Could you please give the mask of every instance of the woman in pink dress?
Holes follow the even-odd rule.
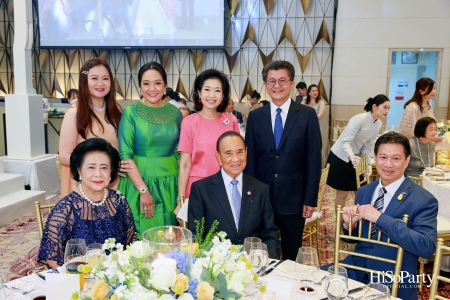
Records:
[[[234,131],[240,133],[239,128],[236,118],[231,114],[225,112],[230,91],[230,86],[227,77],[220,71],[213,69],[208,69],[199,74],[195,80],[192,93],[192,97],[194,102],[194,108],[198,113],[185,117],[182,122],[178,151],[180,154],[180,168],[178,184],[178,203],[175,213],[177,214],[181,207],[180,202],[189,196],[192,183],[198,180],[212,175],[216,173],[220,170],[220,166],[215,156],[217,139],[226,131]]]

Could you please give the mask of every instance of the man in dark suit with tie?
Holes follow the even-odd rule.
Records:
[[[423,188],[411,181],[404,173],[409,162],[411,149],[408,139],[399,133],[390,132],[381,136],[375,143],[375,165],[381,179],[359,188],[355,205],[343,208],[343,217],[344,231],[349,225],[349,219],[352,218],[353,229],[352,234],[356,234],[359,230],[357,221],[361,218],[368,221],[362,222],[362,235],[367,238],[370,222],[375,224],[372,228],[372,238],[376,239],[381,230],[381,241],[386,242],[388,238],[403,248],[404,252],[402,263],[398,294],[398,298],[411,300],[418,299],[417,283],[417,263],[419,257],[428,258],[435,252],[437,235],[437,225],[438,203],[437,199]],[[363,254],[392,260],[396,260],[397,253],[396,249],[382,245],[376,245],[365,242],[358,242],[354,251]],[[349,255],[343,262],[351,265],[360,266],[385,272],[394,272],[394,265],[389,263],[358,256]],[[364,283],[379,282],[391,286],[392,281],[376,273],[366,273],[348,267],[348,277]],[[406,213],[409,217],[408,223],[403,223],[402,218]]]
[[[250,112],[246,130],[246,143],[248,147],[248,159],[246,173],[269,185],[270,196],[275,218],[275,224],[281,231],[282,254],[284,259],[295,260],[298,250],[301,246],[303,230],[305,219],[311,217],[317,202],[318,190],[321,171],[321,136],[318,119],[315,110],[307,106],[297,103],[290,98],[290,94],[295,85],[294,79],[295,71],[291,63],[284,61],[273,61],[264,67],[262,73],[264,84],[271,99],[270,104]]]
[[[217,230],[227,232],[227,237],[234,244],[243,244],[245,237],[260,237],[262,242],[267,244],[270,258],[279,258],[278,228],[274,224],[274,220],[272,208],[269,197],[269,186],[247,175],[242,173],[246,165],[247,148],[242,137],[235,132],[229,131],[221,135],[218,140],[216,156],[222,168],[218,173],[193,183],[189,200],[188,213],[189,229],[195,233],[195,220],[205,219],[205,232],[208,232],[215,219],[219,222]]]

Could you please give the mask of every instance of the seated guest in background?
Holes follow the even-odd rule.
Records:
[[[301,101],[301,104],[307,105],[315,109],[319,122],[324,114],[326,106],[326,102],[321,96],[319,92],[318,86],[314,84],[313,84],[309,86],[307,91],[307,95],[304,100]]]
[[[450,149],[446,150],[443,150],[437,151],[436,165],[449,165],[450,163]],[[444,135],[445,138],[449,141],[450,141],[450,132],[446,132]]]
[[[208,232],[214,220],[220,222],[216,231],[225,231],[232,244],[242,244],[247,237],[258,237],[268,246],[269,256],[273,258],[279,258],[278,228],[274,224],[274,217],[269,195],[269,186],[243,173],[247,160],[247,148],[241,135],[231,130],[221,135],[217,141],[217,147],[216,156],[222,168],[219,172],[211,176],[193,183],[189,203],[188,213],[189,229],[194,232],[196,225],[194,221],[205,218],[205,232]]]
[[[38,257],[39,262],[48,264],[52,269],[64,264],[64,254],[67,241],[74,238],[81,238],[85,240],[87,245],[94,243],[102,243],[109,238],[115,238],[117,242],[126,245],[130,244],[136,231],[130,207],[124,197],[117,190],[108,189],[107,186],[116,179],[119,169],[120,159],[118,151],[108,142],[99,138],[91,138],[77,145],[70,156],[70,167],[72,178],[78,182],[78,188],[58,202],[51,212],[45,226]]]
[[[183,98],[180,98],[178,101],[178,103],[182,104],[187,107],[187,100]]]
[[[181,107],[179,108],[182,114],[183,118],[183,119],[188,116],[190,115],[190,110],[186,107]]]
[[[226,109],[226,112],[234,115],[236,118],[238,122],[238,123],[242,124],[243,122],[242,114],[234,109],[234,100],[230,98],[229,97],[228,102]]]
[[[404,249],[401,273],[416,277],[418,257],[428,258],[434,253],[437,234],[436,228],[437,224],[438,202],[434,196],[404,175],[405,170],[410,160],[410,145],[407,138],[398,133],[390,132],[379,137],[375,145],[375,163],[380,179],[360,188],[354,206],[344,207],[343,221],[344,229],[348,228],[350,217],[355,227],[352,233],[358,233],[358,221],[361,217],[364,221],[362,231],[363,237],[368,238],[369,222],[374,222],[375,238],[379,237],[377,231],[381,231],[381,241],[385,242],[389,238]],[[395,260],[398,251],[394,248],[363,242],[358,242],[354,251],[363,254]],[[342,263],[360,266],[385,272],[393,271],[395,265],[367,258],[349,255]],[[399,285],[398,298],[412,300],[418,298],[417,281],[409,282],[406,278]],[[366,283],[371,281],[376,282],[383,279],[361,271],[347,268],[348,277],[354,280]],[[405,213],[409,216],[408,224],[401,221]]]
[[[430,100],[434,99],[436,93],[436,89],[434,80],[427,78],[420,78],[416,83],[416,88],[413,96],[404,106],[404,111],[401,118],[398,128],[399,132],[408,138],[414,138],[414,130],[416,122],[421,118],[428,117],[435,118],[432,111],[432,107],[429,101]]]
[[[335,208],[338,205],[345,206],[345,201],[349,191],[357,191],[356,183],[355,170],[362,157],[367,154],[372,156],[374,144],[382,126],[381,119],[385,119],[388,113],[390,106],[390,100],[384,95],[380,94],[373,98],[369,98],[364,108],[368,112],[359,114],[351,118],[339,138],[331,148],[327,161],[330,165],[329,174],[327,181],[328,185],[336,190]],[[371,170],[365,175],[370,176]]]
[[[262,107],[268,104],[270,104],[270,101],[266,100],[260,100],[259,103],[260,107]]]
[[[306,99],[307,93],[307,86],[305,82],[299,82],[296,86],[296,87],[298,94],[295,99],[296,102],[298,103],[302,103],[302,101]]]
[[[73,103],[77,102],[78,94],[78,90],[76,89],[70,89],[67,93],[68,101],[71,104],[75,104]]]
[[[168,87],[167,86],[165,93],[164,101],[173,105],[178,108],[185,107],[187,107],[183,104],[178,101],[182,98],[180,98],[178,92],[174,91],[173,90],[172,88]]]
[[[422,174],[422,173],[426,167],[434,167],[435,163],[435,143],[432,141],[436,138],[437,130],[436,123],[435,119],[429,117],[425,117],[418,120],[415,126],[414,131],[414,136],[416,137],[410,139],[409,142],[411,149],[411,158],[408,166],[405,172],[408,176],[412,176],[417,177]]]
[[[261,96],[255,89],[250,97],[252,97],[251,98],[243,104],[242,111],[243,120],[245,124],[247,124],[247,120],[250,112],[251,111],[257,108],[259,108],[258,102],[261,98]]]

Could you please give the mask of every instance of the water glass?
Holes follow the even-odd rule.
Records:
[[[327,275],[324,282],[324,288],[329,300],[334,300],[345,299],[348,293],[348,278],[338,274],[333,273]]]
[[[257,242],[262,243],[261,239],[256,237],[248,237],[244,239],[243,250],[245,250],[248,256],[250,253],[250,248],[251,244]]]
[[[9,282],[9,278],[8,273],[6,270],[0,270],[0,300],[6,300],[6,288],[5,284]]]
[[[258,242],[254,243],[252,243],[250,247],[250,260],[253,265],[254,269],[255,272],[259,274],[259,273],[267,267],[268,261],[269,260],[267,246],[266,244]],[[258,281],[255,283],[259,284],[260,282]]]
[[[369,283],[367,286],[368,290],[364,295],[362,299],[364,300],[373,299],[379,299],[381,300],[386,299],[386,300],[390,299],[390,292],[389,288],[385,285],[378,283]]]
[[[314,283],[317,279],[319,272],[319,265],[317,253],[316,249],[311,247],[301,247],[298,252],[296,259],[295,266],[295,274],[299,282],[299,287],[300,291],[308,295],[315,294]]]
[[[90,244],[87,248],[87,263],[93,268],[97,266],[98,264],[103,262],[105,254],[105,250],[102,249],[103,244],[99,243],[92,243],[94,244]]]
[[[75,238],[67,241],[65,251],[64,260],[66,264],[69,260],[66,259],[70,256],[76,255],[79,256],[85,256],[86,254],[87,249],[85,240],[80,238]]]

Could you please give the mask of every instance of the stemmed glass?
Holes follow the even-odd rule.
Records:
[[[296,256],[295,272],[296,276],[299,281],[300,285],[299,290],[309,295],[314,293],[315,291],[313,287],[308,284],[314,285],[319,273],[319,265],[317,253],[316,249],[311,247],[301,247],[298,251],[297,258]]]
[[[105,250],[102,249],[103,244],[99,243],[93,243],[88,246],[87,249],[86,255],[87,259],[86,260],[89,265],[93,268],[94,268],[99,264],[103,262],[105,257]],[[90,275],[85,277],[90,278],[93,277]]]
[[[74,273],[79,274],[78,269],[78,265],[86,263],[85,258],[87,249],[85,240],[80,238],[75,238],[67,241],[65,251],[64,260],[66,268],[66,273]],[[84,288],[84,274],[80,274],[80,289]]]
[[[252,243],[250,247],[250,261],[252,262],[255,272],[259,274],[259,273],[267,267],[268,261],[269,260],[267,246],[266,244],[258,242],[254,243]],[[259,281],[257,281],[256,284],[259,284]]]
[[[378,283],[369,283],[367,286],[368,289],[366,293],[363,297],[362,299],[364,300],[373,299],[391,299],[390,296],[390,292],[389,288],[385,285]]]
[[[250,247],[252,243],[258,243],[256,242],[262,243],[261,239],[256,237],[248,237],[244,239],[243,250],[245,250],[248,256],[250,255]]]
[[[342,267],[330,266],[328,270],[329,274],[325,277],[325,283],[324,287],[328,297],[328,299],[332,300],[345,299],[348,293],[348,277],[347,270]]]

